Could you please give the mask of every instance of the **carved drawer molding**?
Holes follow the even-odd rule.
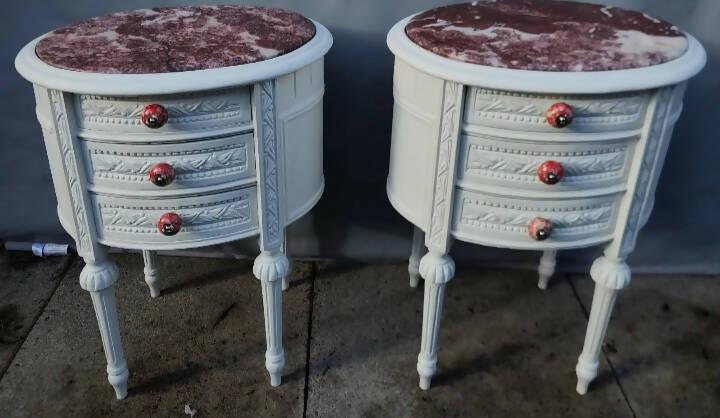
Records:
[[[500,187],[522,188],[548,192],[561,191],[585,191],[608,186],[623,186],[637,137],[633,136],[624,139],[607,142],[580,142],[571,144],[551,143],[536,144],[485,135],[462,135],[462,145],[458,172],[459,180],[465,186],[471,188],[492,185]],[[557,184],[549,185],[542,183],[537,176],[538,167],[546,161],[555,161],[561,164],[565,174]]]
[[[601,242],[607,239],[613,233],[619,195],[613,194],[589,198],[571,199],[534,200],[517,198],[504,197],[458,189],[456,193],[453,227],[456,235],[471,242],[486,243],[494,242],[496,246],[518,248],[570,248],[584,246],[593,241]],[[532,240],[528,234],[528,224],[536,217],[546,218],[552,222],[553,230],[551,237],[541,242]]]
[[[229,235],[240,236],[244,234],[251,235],[257,233],[257,212],[256,187],[252,186],[228,192],[183,198],[165,199],[140,199],[118,198],[105,195],[93,194],[92,198],[96,211],[95,219],[100,243],[126,248],[134,248],[141,244],[151,244],[157,248],[170,248],[195,241],[201,241],[208,245]],[[167,212],[177,213],[182,220],[182,227],[179,233],[173,236],[162,235],[157,228],[158,219]]]
[[[242,87],[201,93],[190,93],[175,95],[131,97],[113,97],[81,94],[76,96],[75,105],[80,135],[93,136],[93,131],[107,131],[115,133],[144,134],[159,137],[169,133],[185,133],[193,131],[204,132],[233,128],[243,129],[248,128],[251,117],[249,87]],[[143,125],[140,116],[147,104],[158,104],[163,106],[169,114],[168,122],[160,129],[151,129]]]
[[[465,119],[468,123],[507,129],[554,132],[561,135],[571,132],[597,132],[634,129],[640,127],[643,123],[649,98],[648,92],[636,92],[605,95],[544,95],[493,90],[474,87],[467,90]],[[548,108],[557,102],[565,102],[572,107],[574,118],[570,125],[561,129],[554,128],[547,123],[545,114]]]
[[[100,188],[106,193],[116,193],[124,194],[128,191],[138,190],[147,191],[162,191],[218,185],[247,178],[254,178],[255,172],[253,134],[245,134],[206,140],[176,144],[171,147],[166,145],[112,144],[86,141],[82,141],[87,162],[88,177],[96,188]],[[149,171],[157,163],[168,163],[174,168],[176,175],[175,180],[167,186],[160,188],[149,181]]]

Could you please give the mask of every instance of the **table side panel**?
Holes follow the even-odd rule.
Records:
[[[323,106],[324,84],[324,59],[320,59],[292,73],[276,78],[276,109],[277,139],[284,169],[284,177],[281,181],[285,198],[285,223],[289,224],[309,211],[319,199],[324,187],[323,164]]]
[[[435,177],[435,171],[443,94],[444,81],[424,73],[410,66],[400,59],[396,59],[394,73],[394,107],[389,171],[387,183],[387,192],[391,203],[399,213],[424,231],[429,227]]]

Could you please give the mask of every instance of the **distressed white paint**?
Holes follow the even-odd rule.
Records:
[[[437,366],[437,338],[445,283],[452,277],[448,249],[451,238],[482,245],[543,252],[538,268],[540,288],[545,288],[555,269],[557,250],[606,244],[605,255],[596,261],[590,273],[597,285],[584,347],[577,366],[578,392],[584,393],[597,372],[598,357],[617,291],[630,283],[630,272],[624,260],[633,249],[639,230],[649,217],[658,180],[674,124],[680,113],[685,81],[699,71],[705,63],[704,49],[688,34],[689,49],[682,57],[664,64],[640,69],[596,72],[556,73],[500,69],[458,62],[432,54],[409,41],[403,31],[405,19],[390,31],[387,44],[396,56],[393,91],[395,102],[387,194],[394,208],[416,226],[416,231],[425,230],[429,253],[422,258],[418,269],[426,281],[422,339],[418,367],[421,388],[427,389]],[[576,113],[571,125],[561,129],[550,127],[545,120],[546,109],[556,102],[567,102]],[[537,180],[537,166],[548,160],[560,162],[565,168],[565,176],[557,185],[547,185]],[[531,219],[540,216],[552,220],[553,234],[545,241],[533,241],[526,228]],[[415,238],[408,268],[412,277],[418,252]]]
[[[316,23],[317,34],[309,43],[281,57],[242,66],[180,73],[130,75],[84,73],[59,69],[42,63],[34,54],[35,40],[26,46],[15,59],[18,72],[34,84],[38,118],[42,127],[58,204],[58,215],[62,225],[75,240],[77,249],[87,264],[80,277],[81,286],[91,293],[107,358],[109,379],[119,399],[126,396],[128,373],[120,340],[113,287],[118,271],[106,257],[106,246],[143,250],[144,272],[152,297],[160,295],[156,251],[199,247],[260,235],[261,253],[252,269],[261,283],[267,340],[266,363],[272,386],[280,384],[284,361],[282,342],[281,286],[286,285],[289,263],[285,253],[285,227],[309,211],[321,197],[324,186],[322,167],[322,100],[324,92],[323,57],[333,41],[327,29]],[[170,114],[169,121],[159,129],[146,128],[140,121],[140,111],[150,103],[164,105]],[[157,187],[148,180],[149,168],[162,161],[176,167],[176,181],[165,187]],[[173,236],[162,235],[156,227],[160,215],[174,211],[184,221],[180,232]]]

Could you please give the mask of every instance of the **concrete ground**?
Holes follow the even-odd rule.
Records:
[[[290,288],[284,295],[284,341],[286,365],[282,386],[271,389],[264,366],[264,327],[259,283],[252,277],[250,261],[169,257],[159,257],[165,290],[160,299],[151,299],[142,277],[142,257],[138,254],[113,255],[122,275],[117,287],[121,330],[130,372],[129,395],[124,401],[115,400],[105,374],[105,360],[90,299],[76,281],[83,264],[77,257],[38,259],[28,253],[0,253],[0,416],[183,416],[186,403],[198,416],[421,417],[471,416],[484,417],[524,416],[573,417],[720,417],[720,278],[701,276],[635,276],[630,287],[620,293],[606,340],[599,375],[586,396],[576,395],[574,366],[582,344],[593,285],[588,276],[558,275],[545,292],[538,290],[534,272],[458,266],[456,279],[448,285],[439,349],[439,371],[429,392],[418,390],[415,365],[420,339],[422,289],[409,289],[406,264],[366,264],[342,262],[294,262]]]

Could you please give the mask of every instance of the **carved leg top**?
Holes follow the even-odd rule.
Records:
[[[437,284],[443,284],[449,282],[454,277],[455,271],[455,264],[451,257],[446,254],[439,253],[434,251],[431,251],[421,258],[419,268],[421,276],[426,280],[432,281]]]
[[[285,254],[279,251],[262,251],[260,255],[255,259],[253,267],[253,272],[256,278],[262,281],[271,281],[279,280],[286,276],[289,270],[289,262]]]
[[[590,272],[592,278],[597,284],[609,289],[619,290],[628,286],[631,279],[631,272],[629,267],[624,260],[605,256],[601,256],[595,260],[591,267]]]
[[[117,281],[119,273],[115,263],[109,260],[105,260],[98,263],[88,263],[81,271],[79,279],[81,288],[87,291],[98,292],[111,286]]]

